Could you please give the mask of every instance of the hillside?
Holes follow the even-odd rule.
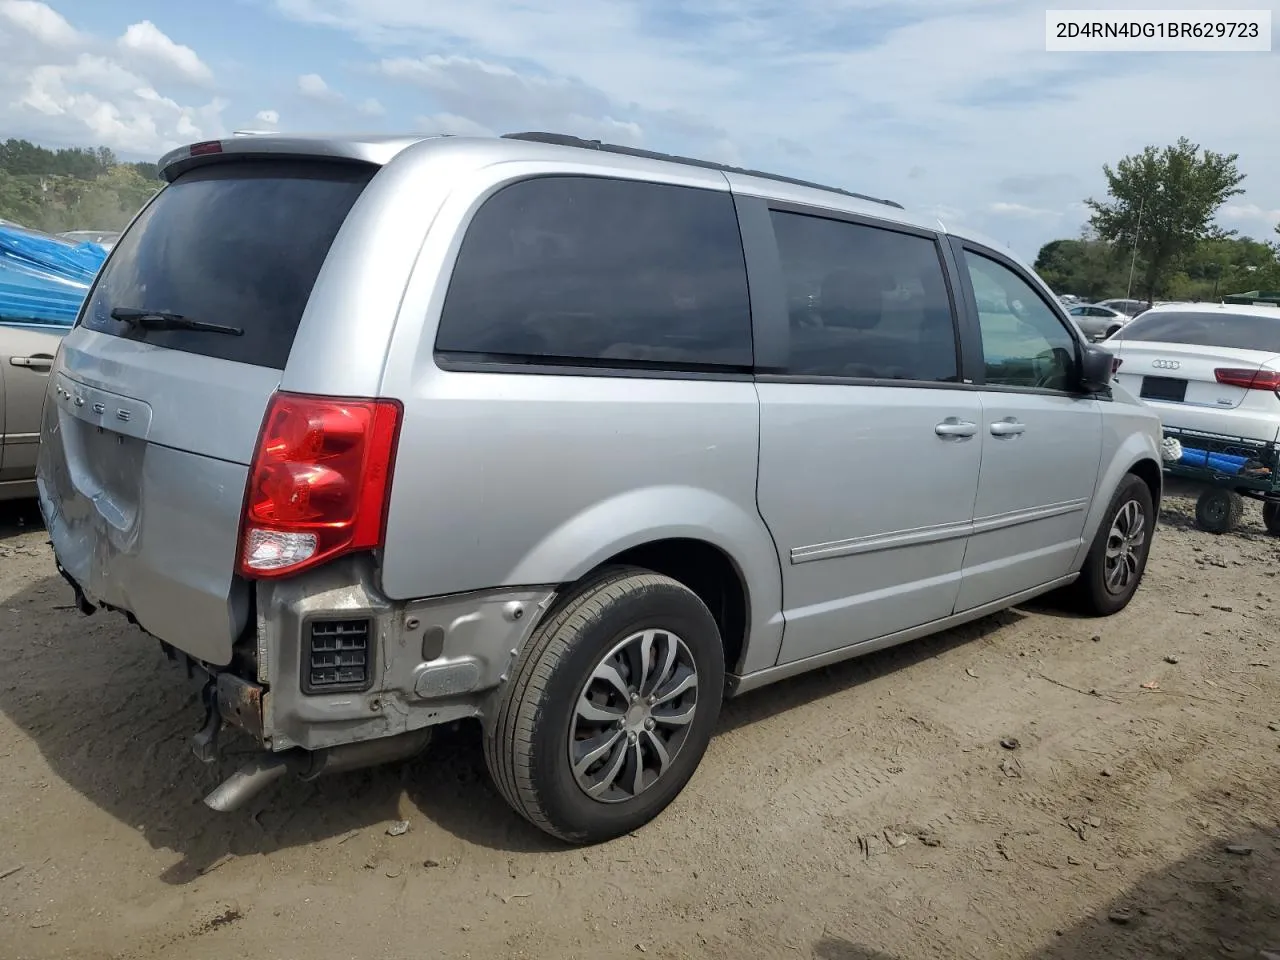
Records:
[[[75,229],[120,230],[159,186],[154,163],[121,163],[110,150],[79,148],[50,150],[24,140],[10,139],[0,143],[0,219],[52,233]]]

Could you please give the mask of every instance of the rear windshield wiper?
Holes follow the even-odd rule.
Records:
[[[111,311],[111,317],[116,320],[149,330],[185,330],[241,336],[244,332],[242,328],[192,319],[180,314],[134,308],[118,307]]]

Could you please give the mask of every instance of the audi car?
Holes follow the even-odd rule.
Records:
[[[1115,359],[1115,382],[1156,409],[1164,426],[1269,442],[1280,438],[1280,307],[1198,303],[1174,303],[1153,306],[1106,341]]]

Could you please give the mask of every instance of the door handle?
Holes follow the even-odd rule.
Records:
[[[963,421],[956,417],[950,417],[934,426],[935,434],[941,437],[969,438],[975,435],[977,431],[977,425],[969,421]]]
[[[50,355],[41,355],[39,354],[27,357],[10,357],[10,365],[17,367],[23,367],[39,371],[47,372],[51,369],[54,358]]]
[[[993,436],[1000,437],[1013,437],[1025,433],[1026,426],[1010,417],[1000,421],[994,422],[990,424],[990,431]]]

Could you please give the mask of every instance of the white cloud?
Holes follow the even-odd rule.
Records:
[[[254,120],[270,127],[275,127],[279,125],[280,117],[278,111],[269,109],[257,111]]]
[[[1060,211],[1038,208],[1019,203],[1000,201],[996,201],[988,205],[988,211],[995,216],[1029,220],[1042,220],[1051,221],[1059,219],[1062,215]]]
[[[88,54],[81,54],[75,62],[67,65],[40,65],[30,72],[26,89],[18,103],[18,107],[37,112],[47,118],[68,121],[83,128],[84,140],[132,152],[144,151],[149,146],[163,147],[177,142],[200,138],[206,130],[218,127],[225,101],[217,100],[203,108],[184,107],[164,96],[116,63]]]
[[[54,47],[70,47],[82,41],[80,35],[65,18],[46,4],[37,0],[0,0],[0,18],[27,33],[39,43]]]
[[[417,118],[416,126],[419,131],[425,134],[490,137],[495,136],[495,131],[467,118],[448,113],[439,113]]]
[[[1220,214],[1220,219],[1229,222],[1240,224],[1256,225],[1260,223],[1269,227],[1280,223],[1280,208],[1274,209],[1267,209],[1255,204],[1230,203],[1224,206]]]
[[[127,57],[146,62],[172,73],[178,78],[199,85],[210,85],[213,80],[213,72],[200,58],[192,48],[174,41],[148,19],[129,26],[117,42],[122,53]]]
[[[203,104],[184,103],[163,91],[163,82],[180,78],[186,84],[202,76],[192,63],[202,63],[192,51],[190,61],[155,41],[161,31],[134,31],[131,43],[115,42],[80,31],[41,3],[0,0],[0,27],[9,22],[21,27],[22,33],[0,29],[0,128],[53,145],[103,145],[130,156],[153,156],[182,143],[219,136],[223,130],[222,114],[228,103],[216,95]],[[188,50],[165,39],[174,49]]]
[[[342,101],[343,97],[331,89],[324,79],[319,74],[312,73],[298,76],[297,87],[299,93],[306,98],[321,103],[334,103]]]
[[[1214,150],[1239,151],[1251,201],[1268,210],[1280,206],[1280,125],[1258,122],[1255,108],[1237,92],[1280,88],[1280,58],[1266,55],[1061,54],[1044,51],[1044,5],[1030,0],[663,0],[485,0],[426,4],[413,0],[276,0],[276,7],[290,17],[343,30],[366,46],[383,77],[417,85],[430,99],[427,107],[490,129],[509,130],[551,125],[566,132],[619,138],[655,149],[743,158],[746,163],[900,200],[922,210],[942,204],[970,209],[975,225],[996,228],[1027,256],[1052,235],[1074,236],[1086,216],[1071,204],[1106,192],[1100,167],[1149,144],[1165,145],[1185,135]],[[1131,8],[1168,6],[1160,0],[1126,0]],[[1002,202],[1039,213],[994,207]]]
[[[296,86],[298,92],[303,98],[316,104],[328,107],[343,107],[365,117],[380,117],[385,115],[386,109],[378,99],[370,97],[354,103],[347,95],[335,89],[320,75],[315,72],[298,76]]]

